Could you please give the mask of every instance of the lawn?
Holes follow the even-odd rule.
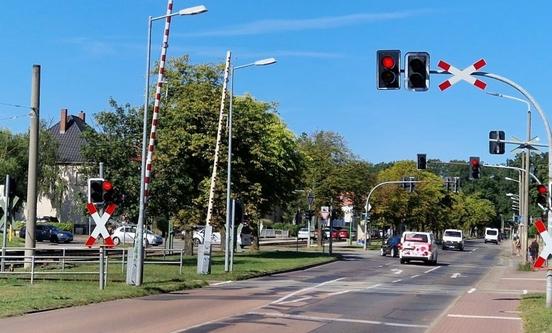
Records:
[[[185,289],[201,287],[206,285],[213,281],[240,280],[324,263],[336,260],[336,257],[331,257],[326,254],[309,252],[277,251],[263,252],[236,254],[234,260],[233,273],[224,273],[224,257],[220,255],[214,256],[212,262],[212,273],[208,275],[196,275],[196,257],[184,257],[183,274],[179,274],[179,264],[173,265],[147,264],[144,268],[144,279],[141,287],[127,286],[121,267],[113,258],[108,267],[108,281],[104,290],[99,290],[97,275],[79,275],[73,274],[40,276],[36,277],[33,285],[26,279],[18,279],[14,278],[0,279],[0,298],[2,299],[0,309],[0,317],[13,316],[31,312],[99,302],[116,299],[142,296]],[[67,263],[64,271],[69,272],[98,271],[97,265],[87,264],[75,266]],[[48,267],[41,269],[53,272],[59,269],[58,264],[53,267]],[[166,260],[177,260],[178,256],[166,257]]]
[[[520,305],[521,314],[524,324],[524,331],[527,333],[552,333],[552,308],[545,308],[545,294],[530,294],[524,296]]]

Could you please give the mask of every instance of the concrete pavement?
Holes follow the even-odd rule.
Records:
[[[512,255],[511,243],[508,239],[501,244],[501,249],[497,264],[472,288],[458,298],[444,313],[430,330],[431,333],[461,333],[465,332],[476,333],[500,332],[505,333],[511,332],[516,333],[523,332],[523,324],[518,308],[523,294],[545,291],[545,282],[546,271],[526,272],[517,270],[521,257]]]

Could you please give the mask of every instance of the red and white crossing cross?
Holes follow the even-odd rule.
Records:
[[[96,224],[96,226],[87,240],[85,245],[91,248],[100,234],[104,240],[104,244],[109,247],[113,247],[114,245],[113,241],[105,225],[111,216],[115,211],[117,207],[114,203],[110,203],[106,208],[104,215],[100,216],[94,204],[88,202],[87,207],[88,211],[91,216]]]
[[[539,268],[543,266],[548,257],[548,256],[552,254],[552,238],[550,234],[542,220],[537,220],[535,223],[535,227],[541,236],[543,240],[545,245],[544,249],[540,252],[539,256],[534,264],[534,268]]]
[[[438,66],[439,67],[444,70],[447,71],[453,75],[451,78],[443,82],[439,86],[440,90],[443,91],[448,88],[460,81],[464,80],[473,85],[483,90],[486,88],[486,83],[478,79],[471,75],[473,73],[486,65],[485,59],[481,59],[463,70],[459,70],[459,69],[449,64],[442,60],[439,61]]]

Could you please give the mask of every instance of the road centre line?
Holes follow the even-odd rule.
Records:
[[[287,304],[292,303],[299,302],[309,299],[313,298],[310,296],[305,296],[294,300],[281,302],[277,304]]]
[[[212,284],[212,286],[216,286],[232,283],[233,281],[231,280],[227,280],[229,281],[224,281]]]
[[[392,283],[396,283],[402,281],[402,279],[399,279],[392,281]]]
[[[418,277],[421,275],[419,274],[415,275],[414,275],[410,277],[411,279],[414,278]]]
[[[500,278],[503,280],[517,280],[534,281],[546,281],[546,279],[544,278]]]
[[[470,294],[476,291],[478,289],[474,288],[472,288],[466,293]]]
[[[383,284],[377,284],[364,288],[367,289],[371,289],[376,288],[381,286]]]
[[[350,292],[353,290],[342,290],[344,291],[335,292],[327,294],[327,296],[334,296]],[[281,302],[280,304],[282,304]]]
[[[443,266],[438,266],[436,267],[435,267],[424,272],[426,274],[431,272]]]
[[[314,316],[298,315],[285,314],[281,313],[269,312],[257,312],[248,312],[248,314],[255,315],[265,316],[266,317],[281,318],[305,320],[323,322],[340,322],[355,323],[376,325],[393,326],[398,327],[421,328],[427,328],[430,326],[424,325],[408,324],[388,322],[377,321],[361,320],[357,319],[337,318],[327,318]]]
[[[446,315],[449,317],[460,318],[464,318],[483,319],[491,319],[510,320],[521,320],[521,318],[517,317],[513,317],[493,316],[487,316],[471,315],[451,314]]]
[[[305,291],[314,289],[330,283],[339,281],[344,279],[344,277],[343,277],[341,278],[340,278],[323,282],[316,285],[297,290],[285,296],[284,296],[277,300],[270,303],[271,304],[276,304],[284,301],[287,299]]]

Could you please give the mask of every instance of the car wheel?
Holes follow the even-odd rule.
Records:
[[[381,256],[385,256],[386,254],[383,248],[380,249],[380,254]]]
[[[58,238],[54,236],[54,238],[53,236],[50,240],[51,243],[59,243],[59,242]]]
[[[446,251],[444,250],[448,249],[444,246],[442,246],[442,250]]]
[[[118,237],[114,237],[113,240],[114,245],[116,245],[116,246],[120,244],[120,239]]]
[[[194,246],[199,246],[200,243],[198,239],[196,238],[192,240],[194,241],[193,242]]]
[[[402,258],[400,260],[400,264],[405,264],[406,262],[406,260]]]

